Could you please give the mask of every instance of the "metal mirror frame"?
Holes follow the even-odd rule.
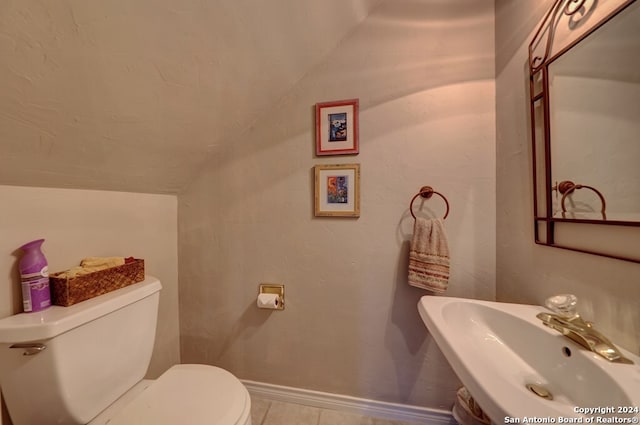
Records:
[[[571,19],[584,7],[588,0],[555,0],[543,19],[529,46],[530,123],[532,152],[534,229],[535,243],[548,246],[640,263],[640,258],[631,257],[603,252],[592,249],[584,249],[556,243],[555,238],[556,224],[561,223],[578,223],[602,226],[625,226],[640,227],[640,221],[606,220],[603,203],[603,220],[558,217],[553,216],[553,190],[561,191],[561,184],[573,182],[562,182],[554,187],[551,172],[551,143],[549,77],[549,66],[557,59],[566,53],[637,0],[624,0],[609,13],[575,39],[563,47],[553,46],[554,38],[558,22],[563,19]],[[596,8],[597,0],[591,5]],[[541,108],[538,116],[536,108]],[[541,158],[543,163],[538,163]],[[536,53],[542,51],[541,55]]]

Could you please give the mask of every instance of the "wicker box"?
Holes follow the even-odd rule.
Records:
[[[144,280],[145,275],[144,268],[144,260],[140,259],[135,260],[120,266],[109,268],[73,278],[63,278],[55,277],[61,273],[50,274],[50,283],[52,302],[54,305],[69,306],[88,299],[119,289]]]

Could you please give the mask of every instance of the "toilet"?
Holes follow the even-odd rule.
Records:
[[[229,372],[214,366],[192,364],[174,365],[154,381],[143,379],[149,365],[154,343],[161,282],[148,275],[144,281],[67,307],[53,306],[41,312],[17,314],[0,320],[0,385],[3,397],[14,425],[77,425],[81,424],[108,425],[251,425],[249,393],[241,382]]]

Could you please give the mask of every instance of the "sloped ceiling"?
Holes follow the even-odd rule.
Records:
[[[289,0],[88,0],[5,0],[0,3],[0,184],[117,190],[154,193],[177,193],[190,181],[216,149],[231,141],[283,96],[369,14],[380,0],[333,0],[311,1]]]

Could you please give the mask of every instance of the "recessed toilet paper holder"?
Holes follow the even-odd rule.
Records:
[[[284,310],[285,302],[284,284],[277,284],[265,283],[263,284],[259,284],[259,294],[275,294],[279,296],[279,302],[275,309],[278,310]]]

